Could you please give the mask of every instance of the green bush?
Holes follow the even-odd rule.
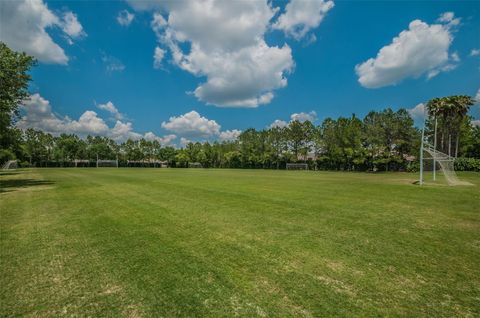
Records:
[[[454,167],[456,171],[475,171],[480,172],[480,159],[472,158],[457,158],[454,163]]]
[[[406,167],[406,171],[409,172],[418,172],[420,169],[420,163],[417,161],[412,161],[414,162],[409,162]]]
[[[27,168],[31,167],[30,163],[27,161],[21,161],[23,162],[19,162],[19,167],[23,168]]]
[[[2,164],[10,160],[12,160],[16,159],[16,157],[14,153],[11,150],[7,149],[0,149],[0,164]]]

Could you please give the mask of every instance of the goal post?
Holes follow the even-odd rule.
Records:
[[[425,136],[425,130],[427,114],[424,114],[424,123],[421,136],[420,159],[420,175],[419,184],[423,185],[425,181],[424,177],[426,161],[432,161],[431,168],[432,166],[432,180],[437,181],[437,163],[446,181],[450,186],[463,185],[471,185],[471,183],[460,180],[456,174],[454,166],[455,158],[438,150],[437,147],[437,138],[436,134],[438,121],[435,119],[434,125],[434,137],[433,146],[429,141],[428,136]]]
[[[308,168],[308,164],[306,163],[287,163],[286,165],[286,169],[289,170],[309,170]]]
[[[9,160],[2,166],[2,170],[13,170],[18,168],[18,161],[16,160]]]
[[[118,168],[118,160],[103,160],[97,159],[96,166],[97,168],[102,167],[114,167]]]

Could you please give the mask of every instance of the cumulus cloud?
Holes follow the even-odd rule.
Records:
[[[93,111],[87,111],[82,114],[78,120],[73,120],[66,116],[65,117],[61,117],[53,113],[49,101],[45,99],[38,94],[34,94],[22,104],[22,110],[26,113],[17,124],[20,129],[33,128],[39,129],[53,134],[66,133],[73,133],[81,135],[90,134],[103,135],[108,131],[108,127],[104,121]]]
[[[52,12],[42,0],[20,0],[16,1],[0,1],[0,41],[4,42],[13,50],[26,52],[44,63],[63,64],[67,64],[69,60],[63,49],[52,38],[46,30],[56,28],[60,28],[63,32],[69,43],[72,44],[74,39],[86,36],[82,26],[73,12],[65,12],[62,17]]]
[[[127,10],[123,10],[119,12],[116,18],[117,21],[119,25],[124,26],[129,26],[133,20],[135,16],[135,15]]]
[[[110,101],[106,102],[108,103],[102,104],[98,104],[97,107],[98,108],[102,110],[106,111],[113,115],[115,119],[120,120],[124,118],[123,114],[119,112],[119,111],[114,104]]]
[[[156,140],[163,145],[172,145],[177,138],[177,134],[169,134],[162,136],[158,136],[151,131],[143,134],[135,131],[132,123],[121,120],[119,111],[112,102],[96,105],[99,109],[104,110],[118,117],[113,127],[109,127],[105,121],[95,111],[89,110],[85,111],[78,119],[73,119],[66,116],[62,116],[53,112],[50,102],[38,94],[34,94],[24,101],[21,107],[22,116],[17,123],[18,128],[23,129],[34,128],[55,135],[59,135],[62,133],[75,134],[83,138],[88,135],[103,136],[108,137],[117,142],[123,142],[129,139],[136,140],[143,138],[150,141]],[[223,141],[230,141],[236,139],[242,131],[235,129],[231,130],[221,131],[221,126],[215,121],[201,116],[194,110],[183,115],[171,117],[169,121],[161,123],[163,128],[177,133],[182,136],[182,140],[186,138],[206,138],[217,139]]]
[[[288,124],[286,121],[285,121],[277,119],[273,123],[269,125],[269,128],[283,128],[289,125]]]
[[[309,121],[313,123],[318,119],[317,114],[315,111],[311,111],[307,113],[306,112],[294,113],[290,115],[290,122],[294,121],[298,121],[302,122]],[[277,119],[275,121],[268,126],[268,128],[283,128],[288,126],[289,122],[283,120]]]
[[[474,127],[475,126],[480,127],[480,120],[472,120],[471,123]]]
[[[280,15],[276,23],[272,25],[273,29],[281,30],[288,36],[290,36],[297,40],[301,39],[311,30],[318,27],[328,12],[334,7],[334,1],[314,0],[291,0],[286,6],[284,13]]]
[[[423,120],[425,116],[425,106],[423,103],[419,103],[414,107],[410,109],[407,109],[407,110],[412,118],[416,121]]]
[[[309,121],[313,123],[317,120],[317,113],[314,111],[312,111],[308,113],[303,112],[297,113],[293,113],[290,117],[292,122],[296,120],[302,122]]]
[[[470,53],[470,55],[471,57],[478,56],[480,55],[480,49],[472,49]]]
[[[166,135],[162,137],[160,137],[156,135],[152,132],[146,132],[144,136],[145,140],[150,141],[154,141],[154,140],[158,141],[161,145],[171,145],[173,141],[177,138],[177,136],[173,134]]]
[[[191,137],[210,137],[219,134],[221,126],[214,120],[210,120],[205,117],[203,117],[196,111],[193,110],[189,112],[184,114],[177,117],[176,116],[170,117],[169,121],[165,122],[162,122],[161,127],[165,129],[184,136]]]
[[[168,121],[162,122],[161,127],[167,130],[175,133],[181,137],[180,144],[182,144],[182,140],[188,140],[188,143],[192,139],[196,140],[201,139],[210,139],[224,141],[231,141],[237,139],[241,132],[241,131],[237,129],[221,131],[221,125],[215,121],[202,116],[196,111],[193,110],[182,115],[170,117]]]
[[[477,103],[480,103],[480,88],[479,88],[475,96],[475,98],[474,98]]]
[[[95,111],[87,110],[81,115],[78,120],[72,119],[67,116],[61,116],[54,113],[49,101],[38,94],[33,94],[29,99],[25,100],[21,108],[23,114],[21,118],[17,123],[17,127],[21,129],[33,128],[56,135],[63,133],[72,134],[76,134],[82,137],[89,135],[105,136],[113,139],[118,142],[122,142],[128,139],[155,138],[163,144],[169,143],[175,138],[174,135],[159,137],[150,132],[143,135],[133,130],[132,123],[117,120],[114,126],[110,128],[102,118],[101,119]]]
[[[270,27],[270,21],[277,11],[266,1],[237,1],[229,2],[218,0],[200,2],[190,1],[153,1],[143,2],[129,1],[133,8],[139,10],[156,10],[163,13],[155,13],[151,25],[158,38],[159,45],[171,53],[173,64],[197,77],[206,78],[205,82],[199,84],[191,93],[204,103],[225,107],[254,107],[271,102],[274,96],[274,90],[287,86],[286,75],[293,69],[294,64],[290,47],[286,44],[282,46],[269,46],[263,38]]]
[[[447,15],[443,14],[438,21],[442,23],[429,25],[419,20],[415,20],[410,23],[408,29],[403,31],[396,37],[392,41],[392,43],[380,49],[380,50],[375,58],[371,58],[360,64],[356,65],[355,69],[360,84],[367,88],[377,88],[396,84],[407,78],[412,77],[416,78],[424,74],[429,78],[436,76],[441,72],[445,72],[453,69],[457,66],[451,63],[459,60],[458,55],[454,53],[450,58],[448,51],[453,40],[452,26],[457,25],[460,20],[453,17],[453,13],[448,13]]]
[[[69,36],[71,38],[78,38],[86,36],[86,34],[84,30],[83,31],[83,27],[80,23],[77,18],[77,15],[72,12],[66,12],[63,16],[63,23],[62,28],[63,32]]]
[[[189,139],[182,137],[180,139],[180,146],[183,147],[184,147],[190,143],[193,143],[193,141]]]
[[[241,133],[241,131],[236,129],[232,129],[234,130],[228,130],[220,132],[219,136],[219,140],[222,141],[229,141],[236,140],[239,136]]]

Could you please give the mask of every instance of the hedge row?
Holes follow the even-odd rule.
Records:
[[[480,159],[472,158],[457,158],[454,163],[454,167],[456,171],[475,171],[480,172]]]

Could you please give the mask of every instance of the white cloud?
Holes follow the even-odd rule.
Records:
[[[156,135],[152,132],[148,132],[144,134],[135,131],[132,123],[123,121],[118,119],[113,127],[109,127],[105,121],[95,111],[87,110],[76,120],[68,117],[59,115],[53,112],[50,102],[38,94],[33,94],[29,99],[25,100],[21,108],[22,116],[17,123],[17,127],[21,129],[34,128],[55,135],[59,135],[62,133],[75,134],[83,138],[89,135],[109,137],[117,142],[123,142],[129,139],[136,140],[143,138],[147,140],[156,140],[163,145],[172,145],[177,138],[176,134],[168,134],[161,137]],[[235,129],[231,130],[221,131],[221,126],[214,121],[200,116],[196,111],[192,111],[177,117],[171,117],[169,121],[161,123],[163,128],[178,133],[183,137],[196,139],[201,138],[207,138],[218,139],[222,141],[235,140],[242,131]],[[110,102],[103,104],[97,105],[98,108],[109,112],[113,114],[120,114],[115,106]]]
[[[149,141],[157,140],[161,145],[171,145],[173,141],[177,138],[177,136],[173,134],[163,136],[163,137],[156,136],[153,132],[147,132],[146,134],[145,132],[144,138]]]
[[[105,66],[106,70],[109,73],[116,72],[122,72],[126,68],[122,61],[115,57],[107,55],[103,51],[101,59]]]
[[[275,29],[283,30],[287,36],[290,36],[298,40],[302,38],[312,29],[317,28],[328,12],[334,7],[334,1],[314,0],[291,0],[286,6],[285,11],[272,26]]]
[[[219,133],[219,140],[224,141],[229,141],[236,140],[241,133],[241,131],[236,129],[232,129],[234,130],[227,130]]]
[[[472,49],[470,53],[470,55],[471,57],[478,56],[480,55],[480,49]]]
[[[451,54],[451,58],[453,62],[459,62],[460,60],[460,56],[459,58],[458,52],[455,52]]]
[[[154,68],[156,68],[157,69],[162,67],[162,62],[165,55],[165,50],[164,50],[157,46],[155,49],[154,54]]]
[[[86,34],[84,30],[83,31],[83,27],[78,20],[76,15],[72,12],[64,12],[63,19],[62,29],[65,34],[66,34],[71,38],[80,38],[86,36]]]
[[[316,123],[314,122],[318,119],[317,114],[315,111],[311,111],[307,113],[306,112],[294,113],[290,115],[290,122],[294,121],[296,120],[302,122],[309,121],[312,123]],[[283,128],[288,126],[289,122],[283,120],[277,119],[267,127],[270,128]]]
[[[31,1],[24,1],[0,1],[0,40],[4,42],[12,49],[18,51],[24,51],[29,54],[34,56],[42,62],[50,63],[67,64],[68,58],[61,47],[55,43],[45,29],[60,25],[60,19],[52,12],[48,8],[41,0]]]
[[[460,24],[460,18],[455,18],[454,12],[446,12],[442,14],[441,14],[439,18],[438,17],[437,22],[444,23],[454,26]]]
[[[308,113],[303,112],[297,113],[295,113],[290,116],[292,122],[296,120],[302,122],[309,121],[313,123],[317,120],[317,113],[314,111],[312,111]]]
[[[165,129],[184,136],[191,137],[210,137],[219,134],[221,126],[214,120],[210,120],[202,116],[197,112],[193,110],[189,112],[184,114],[177,117],[174,116],[170,118],[168,122],[162,122],[161,127]]]
[[[183,137],[181,137],[180,140],[180,146],[183,147],[184,147],[190,143],[193,143],[193,141]]]
[[[110,113],[114,116],[115,119],[120,120],[124,117],[122,113],[120,113],[113,103],[110,101],[106,102],[108,103],[102,104],[98,104],[97,107],[102,110],[104,110]]]
[[[121,142],[129,139],[136,140],[141,139],[143,136],[140,134],[133,131],[133,128],[132,123],[128,122],[122,122],[118,120],[117,119],[115,126],[111,129],[109,134],[108,135],[109,137],[118,142]]]
[[[58,64],[67,64],[69,60],[62,47],[55,43],[47,31],[56,28],[60,28],[63,32],[68,43],[73,44],[72,38],[78,38],[86,36],[82,26],[74,13],[69,11],[64,13],[63,17],[60,17],[50,10],[47,5],[41,0],[20,0],[16,1],[0,1],[0,41],[4,42],[12,49],[18,51],[22,51],[37,58],[40,62]]]
[[[198,77],[206,78],[206,82],[199,84],[192,94],[207,104],[226,107],[256,107],[270,102],[274,96],[273,91],[287,85],[286,74],[292,70],[294,65],[290,47],[286,44],[281,47],[268,45],[264,39],[265,33],[269,30],[270,22],[276,11],[267,1],[232,1],[211,0],[202,2],[188,1],[165,2],[161,1],[138,2],[130,1],[133,8],[142,10],[149,9],[160,10],[164,15],[155,13],[151,24],[161,46],[170,51],[174,65]]]
[[[129,26],[133,20],[135,16],[135,15],[127,10],[123,10],[119,12],[116,18],[117,22],[122,26]]]
[[[181,137],[180,144],[183,145],[182,141],[190,142],[190,139],[196,140],[203,139],[217,139],[221,141],[231,141],[236,139],[241,133],[241,131],[237,129],[221,131],[221,126],[215,120],[211,120],[205,117],[203,117],[196,111],[193,110],[180,116],[173,116],[169,118],[169,121],[162,122],[161,127],[167,130],[175,133]]]
[[[78,120],[73,120],[66,116],[65,117],[61,117],[53,113],[49,101],[45,99],[38,94],[34,94],[22,104],[22,110],[26,113],[17,124],[18,127],[23,129],[30,128],[36,128],[53,134],[66,133],[74,133],[80,135],[93,134],[98,135],[102,135],[108,132],[108,127],[104,121],[93,111],[88,110],[83,113]]]
[[[393,42],[380,50],[375,58],[371,58],[363,63],[356,65],[355,70],[359,78],[358,80],[361,85],[368,88],[377,88],[389,85],[394,85],[409,77],[418,77],[425,73],[430,78],[440,73],[454,69],[457,66],[448,62],[455,61],[459,56],[454,54],[450,59],[448,51],[453,40],[452,29],[453,21],[458,21],[448,14],[446,17],[442,16],[440,20],[449,24],[434,24],[430,25],[419,20],[412,21],[409,25],[409,29],[403,31],[391,41]]]
[[[63,133],[72,134],[76,134],[82,137],[89,135],[105,136],[113,139],[118,142],[122,142],[130,138],[136,140],[142,138],[155,139],[159,140],[162,144],[167,144],[177,137],[173,135],[169,135],[162,137],[157,137],[151,131],[143,135],[134,131],[131,123],[117,120],[114,127],[110,128],[102,118],[100,118],[96,112],[89,110],[85,111],[77,120],[72,119],[67,116],[62,116],[58,115],[53,112],[49,101],[45,99],[38,94],[34,94],[24,102],[21,108],[23,115],[16,125],[21,129],[33,128],[56,135]]]
[[[423,103],[419,103],[419,104],[412,108],[407,110],[412,118],[416,121],[423,120],[425,116],[425,106]]]
[[[475,96],[475,98],[474,98],[477,103],[480,103],[480,88],[479,88]]]
[[[289,125],[288,124],[286,121],[285,121],[277,119],[273,123],[269,125],[269,128],[283,128]]]
[[[472,120],[471,123],[474,127],[475,126],[480,127],[480,120]]]

